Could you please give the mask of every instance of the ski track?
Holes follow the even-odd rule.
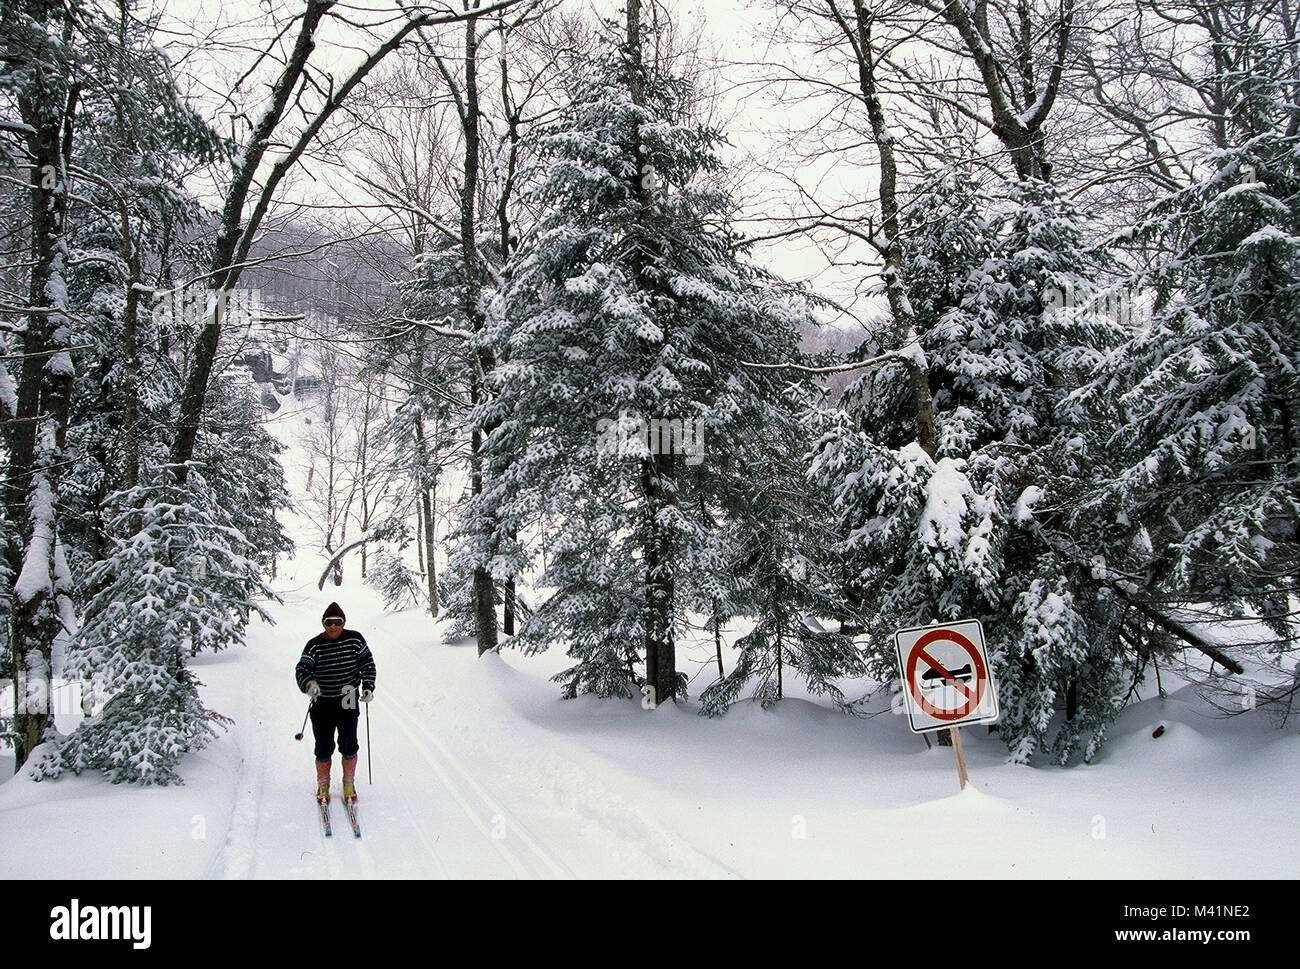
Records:
[[[453,877],[441,854],[436,847],[436,842],[431,840],[424,827],[417,820],[418,813],[411,798],[406,792],[403,785],[398,784],[393,786],[405,806],[408,818],[421,844],[436,867],[441,878],[449,881]],[[363,840],[367,829],[363,827]]]
[[[260,762],[252,765],[246,757],[241,760],[240,770],[236,780],[239,790],[232,813],[231,824],[224,844],[209,870],[209,877],[231,880],[246,880],[253,877],[256,863],[260,809],[265,781],[265,758],[259,758]]]
[[[573,872],[542,848],[517,819],[512,819],[452,756],[432,732],[397,703],[385,712],[395,715],[397,726],[410,741],[410,746],[431,768],[445,789],[462,809],[465,815],[492,846],[518,878],[533,879],[573,878]],[[517,852],[507,845],[507,841],[512,832],[528,850],[528,854]],[[451,776],[459,774],[459,782]]]
[[[394,741],[382,760],[393,765],[379,792],[358,804],[363,838],[354,838],[340,802],[331,804],[332,837],[326,839],[312,804],[292,779],[306,773],[304,745],[273,744],[267,730],[300,695],[285,674],[297,652],[286,650],[278,634],[266,633],[245,678],[237,790],[225,844],[209,869],[210,877],[367,879],[402,878],[558,880],[582,877],[574,869],[616,870],[633,877],[737,878],[736,873],[670,831],[634,803],[635,794],[619,795],[576,760],[558,755],[541,736],[523,764],[467,762],[438,735],[441,728],[461,729],[458,724],[429,723],[426,705],[416,701],[440,696],[438,671],[397,629],[390,633],[374,620],[368,637],[387,644],[396,672],[378,710]],[[285,612],[291,614],[313,597],[297,589],[282,590]],[[582,852],[566,859],[556,846],[572,839]],[[316,825],[318,848],[303,844],[311,823]],[[509,806],[526,795],[531,800],[519,811]]]
[[[348,821],[345,808],[340,805],[344,812],[344,832],[345,838],[353,843],[357,857],[362,879],[375,880],[383,877],[379,870],[369,846],[365,840],[366,829],[358,804],[358,824],[362,832],[362,838],[357,838],[353,833],[351,825]]]
[[[694,879],[740,879],[740,874],[706,852],[688,843],[621,796],[596,783],[586,770],[566,759],[548,753],[546,760],[546,772],[550,779],[549,795],[557,810],[579,819],[589,828],[594,826],[609,844],[610,857],[617,860],[617,868],[628,877],[686,877]]]
[[[306,790],[289,780],[305,769],[302,745],[272,745],[267,729],[273,718],[264,711],[285,706],[293,693],[268,687],[283,678],[284,656],[265,649],[246,679],[236,794],[225,842],[208,867],[208,877],[238,880],[255,878],[360,879],[406,878],[560,880],[581,877],[529,824],[541,824],[552,838],[578,838],[588,853],[572,860],[585,870],[596,858],[631,877],[674,877],[735,878],[738,874],[672,833],[626,798],[612,791],[577,762],[540,746],[530,754],[526,772],[517,776],[536,779],[534,811],[515,811],[492,789],[484,770],[475,770],[445,744],[411,696],[438,696],[423,679],[427,658],[396,635],[387,641],[402,653],[390,695],[379,711],[400,740],[385,759],[399,766],[377,796],[364,798],[358,806],[363,838],[354,838],[340,799],[330,804],[333,834],[327,840]],[[299,837],[310,833],[309,823],[316,826],[318,849],[305,851]]]
[[[594,838],[606,846],[601,853],[606,857],[620,857],[619,870],[634,877],[690,876],[699,878],[732,879],[740,877],[734,870],[681,839],[624,798],[608,790],[579,765],[548,750],[532,757],[535,764],[540,757],[545,766],[538,773],[546,778],[543,788],[555,811],[569,821],[575,837]],[[476,802],[487,807],[487,816],[497,820],[506,837],[517,836],[531,854],[523,856],[513,851],[514,862],[533,866],[523,877],[556,879],[578,877],[568,865],[556,859],[514,814],[502,807],[499,799],[491,795],[463,762],[443,743],[431,727],[409,712],[410,703],[396,703],[401,719],[426,742],[415,745],[438,771],[430,752],[444,765],[438,776],[481,828],[484,811],[474,809]],[[411,657],[413,649],[395,636],[392,641]],[[447,772],[458,774],[460,785],[453,785]],[[418,668],[419,657],[413,657],[406,669]],[[500,848],[504,839],[497,837],[492,842]]]
[[[208,877],[230,880],[246,880],[253,877],[258,855],[259,828],[265,788],[267,757],[265,732],[244,730],[240,734],[240,762],[235,781],[237,792],[225,841],[210,863],[207,873]],[[255,678],[251,678],[244,694],[247,701],[239,717],[246,722],[255,704]]]

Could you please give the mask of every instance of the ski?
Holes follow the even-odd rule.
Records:
[[[323,835],[328,838],[332,836],[329,807],[328,801],[318,801],[320,817],[323,827]]]
[[[355,838],[361,838],[361,832],[357,815],[356,801],[349,801],[345,799],[343,803],[350,824]]]

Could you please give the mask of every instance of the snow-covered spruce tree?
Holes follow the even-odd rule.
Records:
[[[0,43],[0,92],[13,118],[3,126],[7,152],[22,157],[21,183],[26,185],[29,247],[18,286],[26,291],[7,328],[22,330],[21,359],[13,371],[12,395],[6,395],[7,420],[0,427],[4,436],[3,501],[9,542],[5,548],[7,585],[0,592],[9,604],[3,673],[48,694],[54,671],[56,645],[72,619],[73,584],[60,539],[60,488],[67,461],[65,446],[76,368],[71,349],[78,341],[67,290],[69,210],[72,198],[68,133],[75,128],[77,102],[85,77],[86,41],[103,29],[101,18],[82,3],[59,4],[32,0],[5,4]],[[47,702],[28,703],[26,697],[16,706],[13,721],[15,767],[22,767],[37,746],[54,738],[53,715]]]
[[[1081,409],[1113,430],[1104,440],[1105,474],[1080,500],[1080,515],[1111,523],[1097,557],[1115,595],[1146,611],[1187,618],[1260,617],[1272,630],[1275,657],[1296,646],[1294,611],[1300,573],[1300,299],[1295,280],[1300,277],[1300,153],[1293,94],[1282,82],[1289,41],[1258,36],[1256,23],[1232,16],[1225,36],[1242,41],[1209,77],[1233,99],[1225,121],[1228,147],[1210,153],[1193,184],[1155,205],[1124,240],[1157,254],[1151,266],[1133,278],[1132,289],[1155,296],[1148,317],[1097,369],[1095,379],[1079,396]],[[1200,648],[1231,671],[1243,672],[1240,663],[1186,624],[1165,624],[1156,627],[1182,647]]]
[[[91,682],[107,702],[60,745],[60,768],[101,770],[115,783],[178,784],[181,757],[204,746],[225,718],[203,706],[187,657],[240,644],[252,615],[271,621],[260,600],[276,597],[260,577],[272,556],[289,548],[274,512],[288,504],[273,442],[255,421],[256,401],[232,381],[219,381],[210,392],[207,425],[199,440],[202,460],[193,462],[182,484],[166,465],[149,465],[144,484],[111,494],[106,501],[111,546],[107,557],[89,566],[85,585],[95,591],[86,605],[84,627],[69,649],[67,673]]]
[[[753,617],[754,627],[734,644],[739,651],[735,667],[704,690],[701,696],[702,714],[723,714],[752,683],[752,697],[767,707],[784,697],[787,678],[793,672],[803,679],[810,694],[825,696],[842,707],[846,701],[837,679],[866,675],[867,663],[850,636],[823,628],[822,621],[841,615],[841,564],[825,498],[807,479],[805,458],[812,445],[805,416],[813,411],[807,388],[790,385],[789,407],[769,406],[762,427],[754,427],[746,436],[749,447],[734,456],[737,466],[726,470],[732,480],[719,501],[720,521],[725,526],[725,572],[719,579],[724,591],[709,614],[711,624],[733,616]],[[794,404],[801,403],[804,414],[794,413]]]
[[[1080,749],[1087,760],[1099,749],[1126,685],[1113,605],[1098,599],[1085,562],[1070,539],[1058,544],[1044,537],[1058,522],[1049,512],[1060,498],[1053,484],[1086,460],[1078,451],[1081,431],[1069,423],[1062,405],[1088,365],[1117,340],[1116,323],[1097,313],[1044,314],[1056,292],[1086,292],[1101,267],[1085,245],[1079,217],[1046,182],[1006,183],[995,197],[977,190],[965,179],[946,175],[928,186],[905,221],[907,282],[934,394],[939,443],[934,458],[917,445],[906,406],[894,401],[907,393],[902,366],[890,362],[853,388],[865,414],[843,414],[829,426],[816,451],[813,475],[836,491],[849,568],[863,590],[874,675],[894,678],[893,633],[897,628],[959,618],[981,618],[998,682],[1002,711],[999,732],[1017,760],[1026,760],[1039,749],[1064,762]]]
[[[424,595],[421,577],[404,562],[400,554],[381,547],[373,556],[373,561],[367,573],[366,582],[377,590],[390,610],[398,610],[413,607],[420,604]]]
[[[198,461],[215,499],[249,547],[248,554],[259,576],[273,572],[277,559],[294,551],[293,542],[284,531],[279,513],[293,507],[280,458],[286,447],[261,425],[265,413],[256,389],[243,380],[216,380],[208,393],[209,416],[199,438]],[[244,591],[235,590],[235,599],[264,593],[261,582],[250,579]]]
[[[62,763],[71,770],[99,769],[115,782],[163,784],[180,782],[177,768],[183,755],[205,746],[221,717],[204,707],[185,657],[202,648],[219,649],[239,642],[251,612],[265,613],[248,592],[260,590],[254,548],[233,524],[196,467],[183,487],[175,485],[165,471],[160,482],[113,495],[110,524],[115,531],[126,531],[135,520],[141,524],[128,540],[117,542],[111,556],[91,567],[88,581],[100,589],[87,605],[87,620],[67,665],[69,672],[92,682],[108,698],[102,710],[84,722],[61,747]]]
[[[178,94],[171,65],[153,42],[153,24],[122,2],[111,10],[82,2],[52,3],[36,0],[5,5],[0,85],[21,124],[5,123],[0,133],[24,141],[22,180],[29,186],[30,254],[19,263],[31,318],[23,328],[24,363],[17,369],[11,418],[5,425],[4,512],[13,527],[6,553],[17,596],[3,596],[13,607],[14,652],[24,658],[30,680],[45,680],[53,673],[54,644],[76,627],[69,610],[83,601],[77,563],[102,554],[104,530],[97,511],[114,474],[130,475],[138,449],[140,358],[134,339],[160,214],[182,200],[178,172],[194,160],[210,157],[219,140]],[[37,742],[54,737],[48,707],[20,714],[16,760],[20,765]]]
[[[494,575],[518,574],[527,563],[522,545],[510,546],[507,535],[531,536],[546,548],[546,569],[538,584],[555,592],[525,621],[515,641],[527,650],[566,647],[576,664],[558,676],[564,695],[630,696],[642,684],[657,703],[685,693],[674,650],[688,610],[711,615],[733,564],[729,499],[736,473],[753,476],[743,486],[757,491],[768,469],[752,467],[746,451],[780,406],[785,385],[775,372],[744,366],[748,362],[799,359],[796,321],[806,310],[799,301],[777,297],[777,286],[742,261],[741,247],[727,226],[733,204],[709,180],[718,170],[718,134],[689,122],[690,85],[645,67],[640,58],[639,23],[630,15],[629,44],[592,62],[571,106],[535,143],[541,171],[533,199],[542,214],[535,230],[526,235],[500,308],[494,312],[497,400],[478,415],[495,468],[481,497],[498,526]]]
[[[164,459],[159,447],[178,385],[175,362],[165,354],[166,341],[153,318],[149,271],[166,257],[177,258],[173,233],[193,230],[202,220],[200,205],[179,188],[183,166],[218,154],[218,140],[159,77],[139,78],[139,91],[126,84],[84,94],[81,105],[94,136],[78,140],[78,161],[83,170],[106,173],[103,179],[86,175],[80,191],[88,203],[68,235],[73,264],[68,274],[68,293],[88,326],[71,406],[67,447],[75,463],[62,492],[67,521],[63,533],[74,572],[84,563],[103,558],[108,541],[103,502],[109,493],[138,484],[141,467]],[[110,51],[104,71],[120,67]],[[119,137],[104,139],[102,132],[112,131]]]

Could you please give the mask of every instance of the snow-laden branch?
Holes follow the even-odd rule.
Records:
[[[469,341],[474,339],[476,335],[471,331],[434,323],[427,320],[421,320],[404,317],[390,317],[391,322],[405,324],[412,328],[421,328],[439,335],[450,337],[455,339]]]
[[[740,361],[741,365],[749,368],[766,370],[791,369],[814,375],[827,375],[865,369],[894,360],[902,361],[909,360],[917,361],[920,366],[925,366],[923,351],[918,341],[914,341],[903,347],[865,360],[827,367],[813,367],[792,363],[772,363],[768,364]]]
[[[20,134],[27,136],[32,136],[36,134],[35,129],[28,125],[22,122],[5,119],[0,119],[0,131],[9,132]]]
[[[1174,617],[1165,614],[1137,598],[1132,583],[1125,581],[1103,581],[1120,598],[1154,623],[1220,664],[1235,674],[1244,675],[1244,669],[1239,663],[1228,656],[1190,627]]]
[[[1115,595],[1158,626],[1239,676],[1244,674],[1244,668],[1194,629],[1176,617],[1163,612],[1139,597],[1139,586],[1131,580],[1105,569],[1099,571],[1093,568],[1091,562],[1085,562],[1082,558],[1049,537],[1041,525],[1029,517],[1023,521],[1047,548],[1084,568],[1101,587],[1112,591]]]

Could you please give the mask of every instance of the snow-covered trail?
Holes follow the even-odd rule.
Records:
[[[344,560],[345,585],[316,588],[324,561],[305,520],[291,511],[285,521],[298,549],[281,567],[274,586],[284,603],[269,606],[277,625],[254,623],[237,663],[218,657],[199,660],[212,706],[235,719],[229,739],[239,752],[235,800],[228,833],[208,864],[207,875],[220,878],[375,878],[554,879],[621,876],[728,876],[734,873],[691,848],[641,808],[605,785],[609,765],[590,757],[582,745],[549,730],[543,718],[520,716],[539,701],[536,678],[521,679],[500,655],[478,657],[472,644],[444,641],[444,625],[420,610],[387,613],[379,596],[360,580],[357,552]],[[323,838],[312,794],[315,785],[310,724],[301,743],[294,740],[308,706],[291,672],[305,642],[320,631],[320,615],[331,600],[341,603],[350,627],[364,634],[378,665],[376,698],[361,718],[358,784],[361,839],[353,838],[339,799],[341,767],[336,752],[333,770],[332,838]],[[299,447],[307,411],[287,415],[277,432],[289,446],[282,459],[295,501],[307,493],[306,462]],[[550,708],[557,700],[549,684],[542,702]],[[367,764],[367,712],[373,763]]]
[[[249,662],[239,664],[246,705],[234,728],[243,757],[239,773],[237,800],[229,835],[214,863],[213,876],[232,878],[496,878],[558,874],[550,858],[493,835],[501,808],[441,750],[435,727],[422,721],[436,703],[438,663],[421,662],[409,648],[397,648],[385,629],[357,615],[362,612],[342,590],[332,590],[349,612],[349,626],[366,634],[378,661],[379,687],[370,715],[372,738],[378,727],[378,764],[367,764],[366,717],[360,723],[362,747],[358,771],[362,840],[352,838],[338,795],[340,774],[337,753],[334,759],[333,838],[323,837],[311,795],[314,786],[311,724],[301,742],[293,740],[308,706],[291,675],[303,642],[319,629],[320,595],[287,593],[276,628],[255,629],[249,643]],[[378,784],[366,782],[377,766]]]
[[[489,681],[516,676],[498,656],[478,658],[472,645],[445,644],[431,618],[413,613],[385,615],[373,592],[358,586],[317,590],[285,588],[275,627],[254,626],[245,655],[238,663],[215,662],[199,667],[208,689],[224,698],[239,697],[239,709],[221,708],[235,720],[229,740],[241,755],[229,830],[206,873],[220,878],[370,878],[539,879],[677,874],[725,876],[731,873],[694,850],[603,785],[597,775],[561,751],[567,744],[501,706],[505,698]],[[366,635],[379,668],[376,698],[369,709],[372,763],[367,764],[366,715],[363,709],[358,784],[362,839],[353,839],[338,798],[340,768],[334,759],[333,838],[323,838],[311,794],[314,784],[310,724],[301,743],[294,740],[307,706],[291,675],[303,643],[318,630],[321,610],[330,599],[339,599],[348,615],[348,625]]]

